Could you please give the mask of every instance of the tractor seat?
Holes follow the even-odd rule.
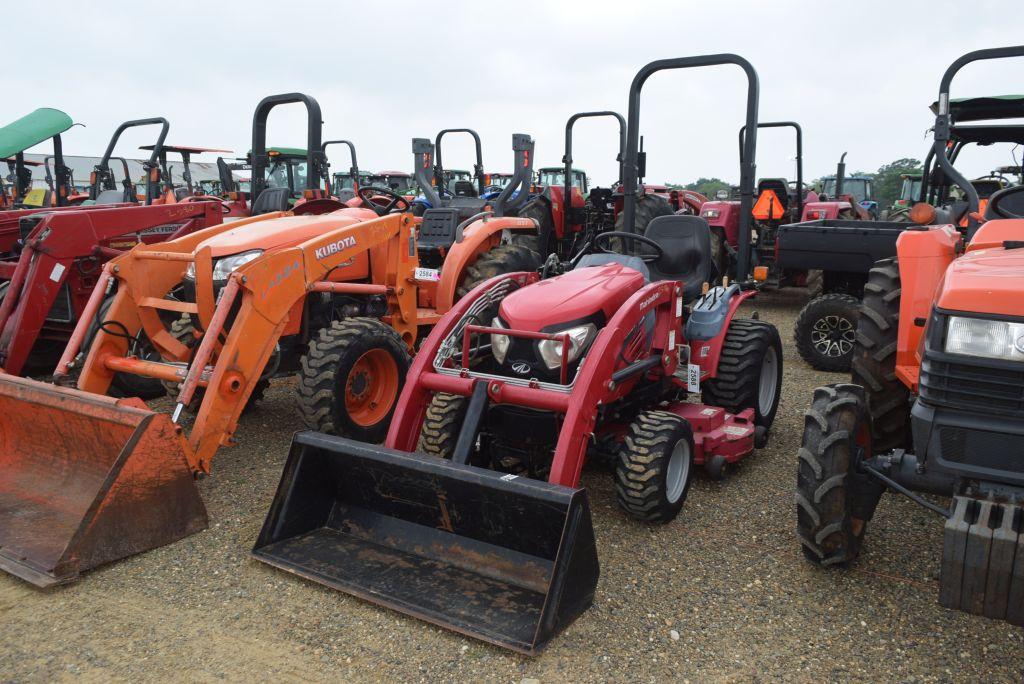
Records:
[[[676,280],[684,282],[683,302],[690,302],[700,296],[704,283],[712,279],[710,229],[705,219],[699,216],[674,214],[655,217],[650,222],[645,232],[646,237],[656,242],[662,249],[662,256],[655,261],[647,264],[652,281]]]
[[[481,198],[464,196],[455,196],[445,202],[445,207],[449,208],[458,209],[460,220],[464,220],[483,211],[485,206],[487,205],[487,201]]]
[[[769,190],[773,191],[780,201],[783,210],[787,209],[789,204],[790,192],[788,182],[782,178],[764,178],[759,181],[757,187],[757,195],[760,196],[762,192]]]
[[[451,247],[457,239],[456,231],[461,219],[457,208],[428,208],[423,214],[417,240],[417,248],[422,252],[434,252]]]
[[[458,197],[479,197],[474,183],[464,180],[458,180],[453,185],[453,194]]]
[[[190,193],[187,187],[180,187],[174,189],[175,200],[179,201],[183,200],[188,197]]]
[[[288,211],[290,208],[290,190],[286,187],[276,187],[272,188],[265,188],[254,201],[250,212],[252,216],[280,211]]]
[[[651,282],[651,276],[648,267],[640,257],[636,256],[605,253],[592,253],[582,257],[573,270],[590,267],[616,263],[640,272],[643,276],[645,285]]]
[[[121,190],[103,190],[97,197],[94,204],[117,204],[125,201],[124,192]]]

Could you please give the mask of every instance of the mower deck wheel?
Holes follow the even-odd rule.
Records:
[[[302,357],[298,398],[299,412],[308,428],[371,443],[379,443],[385,436],[410,363],[406,346],[397,332],[375,318],[351,318],[334,322],[323,328],[309,344],[308,352]]]
[[[641,413],[630,426],[620,450],[615,477],[617,498],[621,508],[634,518],[651,522],[668,523],[676,517],[682,507],[690,486],[693,467],[694,442],[691,427],[685,420],[674,414],[663,411],[650,410]]]
[[[794,328],[794,338],[799,355],[815,369],[830,372],[849,372],[853,355],[860,301],[852,295],[841,293],[829,293],[813,299],[801,310]]]
[[[753,408],[755,412],[755,425],[765,428],[765,439],[777,413],[782,385],[782,348],[777,329],[771,324],[759,320],[738,318],[731,321],[724,340],[716,376],[704,382],[702,388],[703,403],[724,408],[733,414],[748,408]]]
[[[867,522],[872,516],[882,492],[881,486],[867,475],[857,472],[857,459],[871,453],[871,434],[870,417],[861,387],[848,384],[837,384],[816,388],[811,406],[806,412],[802,444],[798,453],[796,499],[797,531],[805,556],[814,563],[825,566],[846,563],[854,559],[859,553]]]
[[[852,362],[852,382],[864,387],[872,419],[873,433],[873,445],[877,453],[911,446],[909,423],[911,401],[909,389],[896,377],[895,369],[901,289],[900,275],[897,260],[892,258],[878,262],[871,270],[864,291],[864,299],[858,324]]]
[[[433,397],[426,410],[417,446],[417,451],[429,455],[445,459],[451,459],[460,433],[468,402],[466,397],[438,392]]]

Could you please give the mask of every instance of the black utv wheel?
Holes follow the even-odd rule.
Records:
[[[668,200],[658,195],[652,194],[644,194],[635,203],[633,232],[643,235],[647,226],[655,217],[675,214]],[[616,232],[625,230],[623,223],[624,215],[621,211],[616,217],[615,226]]]
[[[852,361],[852,382],[864,388],[872,420],[875,453],[910,446],[909,420],[911,403],[910,391],[896,376],[895,371],[901,289],[900,273],[897,260],[892,258],[877,262],[870,272],[864,290],[864,297],[856,332],[856,338]]]
[[[815,369],[830,372],[842,372],[849,371],[853,354],[860,301],[855,296],[839,293],[830,293],[813,299],[801,310],[794,328],[794,339],[799,355]]]
[[[468,404],[467,397],[437,392],[433,397],[426,410],[416,450],[428,455],[450,460],[454,452]]]
[[[799,451],[796,495],[797,531],[805,556],[814,563],[827,566],[849,562],[858,556],[867,524],[874,512],[883,489],[881,485],[867,475],[857,472],[857,459],[871,454],[870,418],[861,388],[855,385],[838,384],[816,388],[811,406],[806,412],[802,445]]]
[[[753,408],[755,413],[755,423],[761,430],[757,446],[765,446],[767,435],[777,413],[782,385],[782,352],[780,338],[776,327],[764,321],[749,319],[733,319],[729,325],[724,341],[715,378],[705,381],[702,386],[702,399],[705,404],[722,407],[733,414],[748,408]]]
[[[680,417],[666,411],[643,411],[631,424],[620,450],[615,476],[617,499],[621,508],[634,518],[651,522],[668,523],[676,517],[682,507],[689,489],[693,467],[694,442],[690,425]]]
[[[395,330],[376,319],[353,318],[334,322],[323,328],[309,344],[308,352],[302,357],[298,395],[299,410],[304,422],[309,428],[370,443],[379,443],[384,439],[410,363],[407,347]]]
[[[467,268],[465,275],[456,289],[456,299],[463,297],[479,284],[496,276],[504,274],[522,271],[537,271],[541,265],[541,260],[538,254],[527,246],[522,244],[513,243],[498,245],[480,255],[476,262]]]

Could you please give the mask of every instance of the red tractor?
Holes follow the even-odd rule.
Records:
[[[934,160],[967,199],[968,230],[963,235],[955,222],[906,229],[896,240],[896,257],[879,261],[867,277],[853,356],[853,382],[816,388],[797,460],[797,531],[806,558],[823,567],[853,563],[860,551],[867,526],[884,491],[890,489],[941,515],[946,520],[939,590],[941,605],[1024,625],[1024,303],[1024,185],[994,192],[981,214],[978,189],[953,166],[949,151],[961,103],[949,99],[950,82],[961,68],[976,61],[1024,56],[1024,46],[970,52],[951,64],[941,80],[934,130]],[[1024,117],[1024,97],[990,98],[983,118]],[[950,507],[921,497],[919,492],[952,499]]]
[[[661,70],[725,64],[742,66],[750,82],[746,116],[751,127],[757,116],[757,76],[751,64],[734,54],[657,61],[642,68],[631,85],[622,231],[601,232],[566,263],[551,257],[542,271],[501,275],[478,285],[439,321],[415,356],[383,447],[310,432],[297,434],[277,495],[253,552],[259,560],[435,623],[525,653],[533,653],[591,605],[598,576],[598,562],[586,491],[580,487],[580,472],[588,459],[603,456],[615,460],[614,484],[620,506],[629,516],[654,523],[670,523],[682,508],[694,471],[702,466],[714,476],[764,446],[778,406],[783,359],[777,330],[767,322],[736,317],[739,305],[756,293],[751,282],[709,287],[713,272],[708,224],[697,215],[656,216],[641,234],[634,231],[638,195],[639,92],[649,76]],[[752,163],[741,174],[749,197],[753,175]],[[753,159],[755,140],[751,135],[745,159]]]

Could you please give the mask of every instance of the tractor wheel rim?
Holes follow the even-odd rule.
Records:
[[[691,461],[691,451],[689,443],[686,439],[680,439],[674,446],[669,458],[666,475],[666,498],[669,504],[674,504],[679,500],[688,481]]]
[[[820,318],[813,324],[811,332],[811,342],[815,349],[823,355],[832,358],[842,357],[852,352],[856,335],[854,323],[848,317],[836,315],[828,315]]]
[[[774,347],[769,347],[765,354],[761,365],[758,389],[758,409],[761,416],[768,416],[774,408],[778,386],[778,356]]]
[[[393,407],[398,395],[398,369],[397,364],[390,354],[382,349],[373,349],[366,352],[356,360],[348,374],[345,385],[345,409],[352,421],[362,427],[370,427],[385,419]]]

